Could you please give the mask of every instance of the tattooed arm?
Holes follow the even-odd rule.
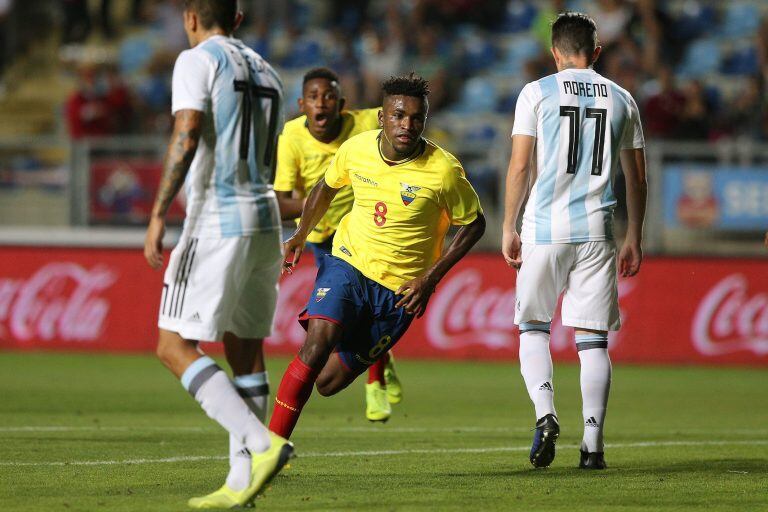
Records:
[[[176,112],[174,130],[165,157],[161,182],[157,193],[145,239],[144,254],[147,261],[152,268],[157,269],[163,265],[162,242],[165,230],[165,216],[174,198],[183,184],[198,146],[201,131],[202,117],[203,113],[195,110],[184,109]]]

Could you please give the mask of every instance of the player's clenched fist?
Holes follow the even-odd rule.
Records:
[[[502,237],[502,253],[507,264],[515,269],[519,269],[522,263],[521,250],[521,242],[519,234],[515,231],[511,231],[509,232],[505,230]]]
[[[628,241],[624,243],[619,255],[619,275],[623,277],[631,277],[637,274],[639,271],[642,260],[642,250],[639,242],[632,241]]]
[[[153,216],[150,221],[145,238],[144,253],[146,259],[149,265],[154,269],[158,269],[162,267],[163,261],[162,248],[163,250],[162,242],[165,231],[165,223],[162,218]]]
[[[283,243],[283,255],[284,259],[281,273],[286,273],[284,272],[292,273],[293,269],[298,263],[303,252],[306,240],[305,239],[294,234]]]

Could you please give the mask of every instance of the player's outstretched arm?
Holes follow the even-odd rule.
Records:
[[[624,277],[631,277],[638,273],[642,260],[642,250],[641,246],[643,226],[646,208],[647,194],[646,166],[644,148],[622,150],[620,154],[621,163],[626,183],[626,196],[628,219],[628,227],[624,243],[619,255],[619,274]]]
[[[201,132],[202,112],[188,109],[177,111],[175,118],[174,130],[164,159],[163,173],[152,211],[145,239],[144,255],[151,268],[157,269],[161,267],[163,262],[162,249],[162,241],[165,230],[165,216],[174,198],[183,184],[197,149]]]
[[[327,211],[329,206],[339,189],[331,187],[326,183],[325,179],[321,179],[314,187],[310,193],[303,210],[298,228],[290,238],[283,243],[285,260],[283,264],[283,271],[292,272],[293,267],[297,265],[302,254],[307,237]],[[289,260],[291,254],[294,256]]]
[[[403,298],[398,301],[397,307],[404,307],[407,313],[420,317],[424,314],[429,300],[439,282],[454,265],[478,242],[485,232],[486,223],[484,215],[478,212],[476,219],[470,223],[459,228],[451,243],[447,249],[429,270],[424,275],[403,284],[397,291],[397,295],[404,294]]]
[[[502,239],[502,253],[507,264],[514,268],[519,268],[522,263],[521,252],[521,243],[517,228],[517,220],[524,200],[528,191],[531,162],[535,144],[535,137],[524,135],[513,135],[512,140],[512,152],[507,173],[505,197],[505,210]]]

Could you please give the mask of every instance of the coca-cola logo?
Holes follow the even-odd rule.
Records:
[[[110,306],[109,302],[98,295],[116,282],[117,274],[109,269],[100,266],[89,270],[77,264],[56,262],[45,265],[30,277],[18,279],[0,278],[0,338],[12,338],[20,341],[37,340],[91,341],[97,339],[103,331]]]
[[[697,310],[692,326],[692,337],[694,345],[702,354],[713,356],[744,350],[749,350],[759,355],[768,354],[768,293],[757,293],[750,297],[748,293],[748,280],[743,274],[733,274],[723,279],[712,288],[702,300]]]
[[[449,274],[439,286],[431,301],[426,315],[428,340],[431,344],[439,349],[450,350],[473,344],[480,345],[493,349],[515,349],[518,339],[517,328],[514,322],[515,306],[515,289],[512,285],[505,288],[484,284],[483,271],[473,268]],[[562,351],[573,347],[573,329],[562,325],[558,308],[552,322],[550,348],[554,351]],[[619,286],[619,298],[628,295],[636,285],[630,281],[620,281]],[[619,333],[610,333],[609,342],[614,346],[619,340]],[[626,316],[622,310],[622,318],[626,321]]]

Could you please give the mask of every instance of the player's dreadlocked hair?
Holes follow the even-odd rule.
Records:
[[[382,88],[384,96],[401,95],[422,98],[426,98],[429,93],[429,83],[420,76],[415,74],[415,72],[411,72],[407,75],[401,76],[392,76],[382,84]]]
[[[203,28],[209,30],[216,26],[228,33],[234,32],[235,19],[238,11],[238,4],[237,0],[184,0],[184,5],[187,10],[194,11],[197,15]]]
[[[317,79],[325,79],[339,83],[339,78],[337,74],[332,70],[326,67],[318,67],[309,70],[303,77],[302,85],[306,85],[310,80]]]
[[[598,43],[597,36],[597,29],[594,20],[586,14],[577,12],[564,12],[559,15],[552,26],[552,46],[556,48],[566,55],[583,55],[590,59]]]

